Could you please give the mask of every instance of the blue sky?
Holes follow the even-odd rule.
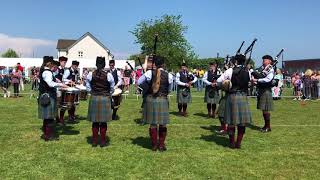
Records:
[[[31,43],[32,54],[39,57],[48,54],[56,55],[55,47],[57,39],[62,38],[75,39],[89,31],[105,44],[119,58],[139,52],[140,46],[134,43],[135,37],[129,33],[141,20],[159,17],[164,14],[177,15],[182,15],[183,21],[189,28],[186,36],[196,53],[201,57],[214,57],[218,51],[222,57],[228,54],[234,54],[241,42],[245,40],[247,46],[255,38],[259,38],[252,56],[259,61],[262,55],[267,54],[276,55],[281,48],[286,48],[285,59],[314,58],[320,58],[320,21],[320,1],[314,0],[237,0],[163,0],[122,0],[112,1],[92,0],[88,1],[74,0],[23,0],[2,0],[1,9],[0,41],[2,35],[6,40],[14,38],[8,44],[4,39],[0,44],[0,51],[10,46],[14,47],[15,42],[25,38],[29,40],[25,45]],[[24,52],[23,56],[30,56],[30,48],[28,52]],[[32,39],[37,39],[38,44],[32,44]]]

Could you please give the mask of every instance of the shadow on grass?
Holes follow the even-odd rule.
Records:
[[[140,118],[137,118],[133,120],[135,121],[134,122],[139,125],[143,125],[142,126],[147,124],[142,120],[144,119]]]
[[[88,144],[92,145],[92,136],[87,136],[86,139]],[[110,139],[107,135],[106,137],[106,144],[109,145],[110,145]],[[99,143],[100,141],[101,143],[101,139],[99,135],[98,140],[98,145]]]
[[[169,114],[181,117],[180,113],[178,112],[169,112]]]
[[[80,134],[80,131],[76,130],[75,131],[73,126],[56,126],[56,132],[60,135],[76,135]]]
[[[229,141],[227,137],[225,136],[221,136],[214,134],[212,135],[201,135],[200,139],[211,142],[215,142],[218,145],[225,147],[229,147]]]
[[[220,128],[220,126],[215,126],[212,125],[208,126],[200,126],[201,128],[212,132],[214,134],[210,135],[201,135],[200,139],[211,142],[215,142],[218,145],[225,147],[229,147],[229,142],[227,136],[223,136],[216,133]]]
[[[81,121],[83,120],[87,120],[87,117],[76,115],[76,120]]]
[[[208,126],[200,126],[200,128],[207,130],[211,130],[209,131],[214,132],[220,130],[220,126],[217,126],[212,125]]]
[[[148,137],[138,137],[136,138],[130,140],[132,140],[132,144],[140,146],[147,149],[151,149],[152,148],[150,142],[150,138]]]
[[[261,127],[259,127],[253,124],[248,124],[247,127],[253,130],[260,131]]]
[[[207,118],[209,119],[208,114],[202,113],[196,113],[193,115],[197,116]]]

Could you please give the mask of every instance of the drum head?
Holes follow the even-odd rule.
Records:
[[[113,91],[115,92],[111,95],[114,96],[119,96],[122,92],[123,91],[119,88],[117,88]]]

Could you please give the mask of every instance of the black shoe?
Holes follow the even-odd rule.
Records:
[[[227,135],[227,131],[225,130],[220,130],[215,132],[219,135]]]
[[[260,132],[264,133],[271,132],[271,128],[262,128],[261,127]]]
[[[159,151],[162,152],[166,151],[167,150],[165,146],[161,147],[159,147]]]

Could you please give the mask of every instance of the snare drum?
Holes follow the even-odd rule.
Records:
[[[80,90],[76,88],[70,87],[71,88],[61,89],[61,98],[60,107],[66,108],[70,108],[75,105],[79,105],[79,98]]]
[[[122,90],[120,88],[116,88],[118,89],[115,89],[113,94],[112,95],[112,102],[113,100],[112,104],[112,108],[114,109],[118,109],[120,106],[120,104],[122,100]]]

